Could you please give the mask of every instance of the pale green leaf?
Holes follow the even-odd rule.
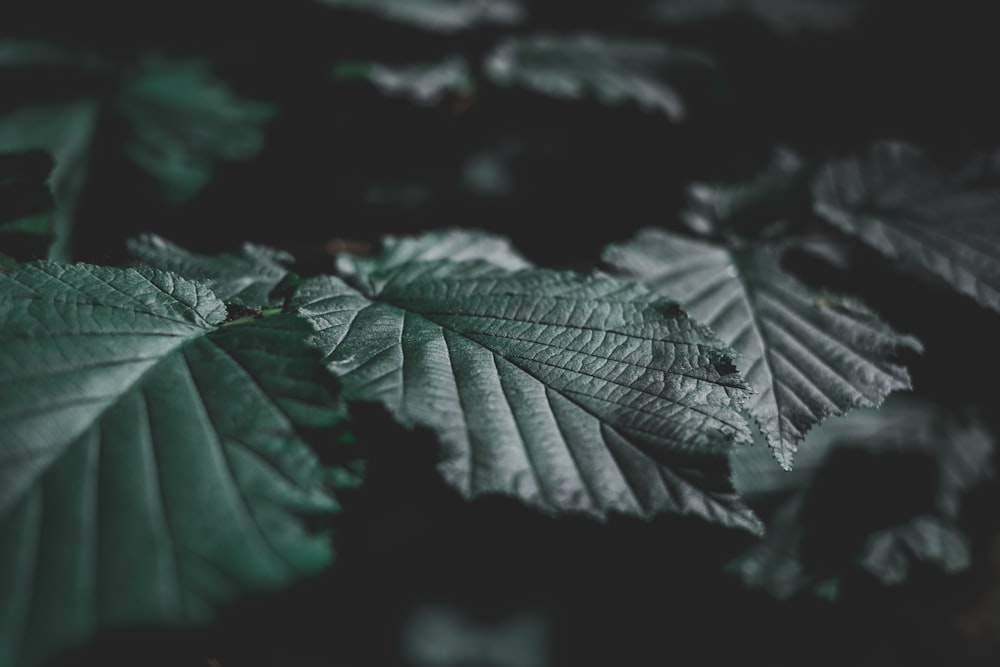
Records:
[[[369,80],[380,90],[386,94],[405,97],[422,106],[433,106],[449,95],[466,93],[473,88],[473,80],[465,59],[459,56],[453,56],[437,62],[416,64],[396,65],[376,63],[365,67],[365,78]]]
[[[976,418],[954,416],[932,403],[902,395],[888,399],[882,409],[860,409],[845,417],[832,419],[812,431],[806,438],[802,454],[793,473],[783,473],[770,464],[764,447],[740,448],[731,455],[734,487],[747,502],[766,517],[766,537],[728,565],[752,588],[762,588],[783,599],[807,590],[817,593],[835,591],[839,580],[860,567],[887,585],[903,582],[916,561],[932,564],[951,574],[967,568],[971,561],[969,542],[957,523],[963,497],[994,474],[995,439]],[[843,474],[824,490],[828,495],[818,498],[815,481],[837,453],[854,451],[878,454],[907,454],[926,458],[934,470],[932,503],[929,509],[894,525],[872,528],[855,547],[846,549],[841,560],[821,567],[802,558],[802,541],[817,531],[829,531],[831,526],[813,525],[804,508],[810,499],[826,506],[843,507],[858,490],[856,481]],[[889,504],[898,488],[889,483],[882,497]],[[865,507],[867,514],[878,515],[879,507]],[[843,516],[841,522],[858,521],[858,516]]]
[[[55,222],[54,201],[51,191],[46,183],[53,167],[51,157],[40,150],[14,154],[0,154],[0,268],[12,267],[16,262],[44,258],[53,239]]]
[[[817,32],[830,32],[847,28],[857,22],[871,0],[647,0],[644,17],[654,21],[669,24],[680,24],[737,17],[746,17],[759,21],[773,30],[782,33]]]

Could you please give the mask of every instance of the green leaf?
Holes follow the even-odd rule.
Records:
[[[97,125],[98,105],[94,100],[83,99],[62,103],[38,105],[18,109],[0,116],[0,152],[19,152],[41,148],[53,155],[55,166],[49,180],[56,204],[55,238],[49,253],[51,259],[69,259],[71,232],[76,210],[85,182],[91,159],[93,133]]]
[[[731,455],[734,486],[750,505],[766,516],[767,532],[761,541],[730,564],[729,569],[739,574],[749,587],[764,588],[782,599],[806,590],[829,593],[843,577],[860,568],[886,584],[902,583],[916,560],[932,564],[951,574],[970,565],[969,543],[957,524],[963,497],[994,474],[995,438],[974,418],[952,415],[936,405],[911,397],[891,397],[880,410],[861,409],[846,417],[828,421],[808,435],[795,471],[784,475],[769,464],[763,447],[740,448]],[[829,526],[819,525],[805,512],[808,501],[842,509],[858,490],[856,465],[832,481],[821,498],[816,480],[829,470],[835,455],[849,450],[879,455],[891,453],[924,456],[934,471],[931,508],[892,525],[872,529],[836,563],[818,567],[802,557],[803,542],[818,531],[830,530]],[[897,479],[895,484],[884,487],[878,501],[889,504],[903,479]],[[844,511],[837,521],[843,523],[860,520]],[[866,507],[864,513],[877,516],[879,507]]]
[[[892,359],[904,349],[920,351],[922,346],[914,338],[896,333],[866,308],[852,299],[814,292],[780,268],[781,249],[768,245],[730,248],[692,240],[665,231],[652,229],[643,231],[627,243],[610,247],[603,258],[621,274],[640,280],[656,292],[680,302],[694,318],[710,327],[741,354],[736,364],[754,391],[746,406],[759,425],[780,465],[789,470],[798,445],[808,430],[830,415],[841,415],[856,407],[877,407],[890,392],[911,388],[908,371]]]
[[[643,18],[666,24],[681,24],[733,17],[748,17],[761,22],[778,33],[821,32],[841,30],[849,27],[856,22],[869,4],[868,0],[649,0]]]
[[[996,219],[1000,209],[1000,195],[995,188],[963,183],[952,178],[914,147],[902,143],[883,142],[873,145],[867,154],[834,161],[821,171],[814,183],[814,208],[819,215],[843,231],[855,235],[898,263],[901,268],[917,274],[942,279],[953,288],[991,309],[1000,311],[1000,235],[997,231]]]
[[[442,32],[453,32],[489,24],[511,25],[519,23],[523,15],[521,4],[512,0],[321,0],[326,4],[335,7],[364,12],[370,12],[389,20],[410,24],[420,28]]]
[[[640,286],[599,274],[585,277],[569,272],[528,270],[511,273],[481,260],[459,263],[439,260],[393,265],[361,264],[350,285],[333,276],[305,281],[291,304],[318,329],[317,342],[351,398],[382,401],[402,423],[424,425],[436,431],[443,447],[439,468],[446,480],[467,496],[495,493],[512,495],[550,511],[574,511],[599,516],[618,511],[646,516],[662,511],[691,513],[723,524],[757,530],[757,520],[729,489],[723,458],[734,442],[746,442],[750,436],[738,410],[746,388],[731,364],[730,351],[703,327],[690,320],[676,305],[659,299]]]
[[[130,129],[118,149],[156,181],[168,201],[179,204],[197,193],[210,179],[215,161],[247,159],[258,153],[263,141],[262,124],[274,114],[271,106],[238,98],[224,83],[211,75],[205,61],[146,58],[137,63],[112,64],[96,54],[80,51],[73,60],[71,51],[33,42],[0,41],[0,68],[6,72],[30,72],[41,67],[69,72],[89,86],[83,90],[67,90],[61,101],[25,99],[0,116],[0,152],[18,152],[40,148],[52,153],[56,165],[50,180],[57,204],[56,240],[49,258],[69,260],[72,227],[81,194],[86,186],[94,153],[105,148],[97,145],[97,128],[105,116],[125,122]]]
[[[145,234],[128,241],[128,253],[139,262],[159,269],[176,273],[187,278],[205,282],[222,301],[252,309],[262,309],[281,306],[284,298],[276,291],[282,286],[295,280],[294,274],[290,273],[288,266],[295,260],[288,252],[248,243],[244,244],[238,252],[210,257],[192,253],[156,235]]]
[[[130,124],[132,131],[123,145],[124,153],[159,182],[167,199],[178,204],[197,194],[210,181],[215,162],[246,160],[258,154],[264,144],[262,125],[275,114],[271,105],[241,99],[222,81],[212,75],[207,62],[200,60],[150,60],[142,63],[140,73],[125,80],[115,102],[116,109]]]
[[[307,528],[306,516],[327,516],[339,507],[323,482],[325,473],[298,434],[299,429],[331,429],[342,423],[346,412],[316,354],[305,343],[310,325],[288,314],[225,327],[226,307],[207,287],[158,270],[35,263],[0,276],[0,524],[0,663],[17,667],[36,666],[103,630],[138,625],[174,625],[206,621],[215,609],[244,593],[280,587],[328,565],[332,556],[329,535]]]
[[[629,101],[647,109],[660,111],[674,121],[682,121],[687,113],[678,85],[689,75],[714,75],[716,64],[710,56],[698,51],[674,48],[659,42],[599,37],[591,35],[562,36],[538,35],[508,39],[488,56],[485,65],[486,72],[495,83],[506,86],[522,86],[543,94],[561,98],[578,99],[592,94],[605,103],[614,104]]]
[[[51,158],[41,150],[15,154],[0,154],[0,268],[13,266],[16,262],[43,258],[46,254],[54,236],[54,199],[46,183],[53,166]]]

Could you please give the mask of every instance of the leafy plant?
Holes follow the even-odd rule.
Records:
[[[323,0],[247,14],[248,30],[231,37],[229,6],[205,10],[198,27],[177,28],[174,8],[159,8],[143,32],[99,43],[71,30],[74,8],[53,21],[13,20],[0,39],[0,265],[0,667],[108,663],[498,665],[643,664],[663,661],[661,634],[711,665],[744,652],[777,664],[844,664],[874,644],[891,642],[892,665],[931,655],[951,664],[988,664],[998,646],[968,630],[973,582],[997,583],[988,552],[997,534],[994,398],[969,379],[994,377],[1000,304],[997,143],[992,115],[963,117],[984,99],[952,87],[956,103],[897,118],[877,110],[923,98],[926,87],[898,63],[876,58],[900,16],[910,16],[903,47],[922,54],[918,30],[934,17],[887,2],[629,2],[619,6],[475,0]],[[865,113],[848,110],[831,130],[832,108],[865,98]],[[847,633],[831,651],[803,653],[838,629]],[[781,63],[797,58],[812,69],[805,81]],[[970,65],[960,50],[946,62],[956,72]]]

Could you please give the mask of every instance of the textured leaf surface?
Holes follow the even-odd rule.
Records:
[[[302,517],[330,513],[338,506],[320,480],[323,472],[295,429],[332,427],[343,420],[344,408],[325,380],[327,374],[314,351],[304,344],[310,325],[289,315],[220,327],[227,314],[221,301],[204,286],[152,269],[128,270],[40,262],[0,275],[0,490],[0,664],[35,666],[104,629],[140,624],[176,624],[207,620],[215,607],[245,592],[278,587],[330,563],[329,536],[307,529]]]
[[[288,267],[295,258],[283,251],[247,243],[236,253],[218,255],[211,257],[192,253],[156,235],[146,234],[128,241],[128,253],[141,263],[188,278],[205,282],[222,301],[254,309],[280,306],[284,300],[274,291],[291,276]]]
[[[518,23],[522,18],[523,10],[520,3],[512,0],[323,0],[327,5],[360,11],[371,12],[390,20],[407,23],[425,29],[447,32],[493,24],[509,25]]]
[[[46,182],[52,169],[52,159],[41,150],[16,154],[0,154],[0,268],[12,265],[16,262],[45,258],[54,235],[54,200]]]
[[[748,441],[748,430],[737,409],[745,391],[727,350],[710,332],[640,286],[598,274],[587,278],[571,273],[529,270],[511,273],[485,262],[414,262],[355,274],[352,286],[333,276],[305,281],[293,301],[299,313],[313,321],[330,367],[341,377],[349,396],[383,401],[402,422],[425,425],[437,431],[444,449],[440,469],[446,479],[466,495],[503,492],[547,509],[577,511],[603,516],[613,511],[647,515],[660,511],[692,513],[724,524],[756,529],[756,520],[729,490],[722,457],[734,441]]]
[[[825,595],[834,595],[842,578],[859,566],[887,585],[903,582],[915,562],[933,563],[946,572],[957,572],[969,566],[971,556],[968,541],[956,523],[964,495],[994,474],[995,439],[974,419],[953,416],[935,405],[912,397],[891,397],[880,410],[859,410],[846,417],[828,421],[808,435],[795,471],[784,475],[769,464],[763,447],[739,448],[732,456],[734,486],[750,505],[766,515],[767,533],[761,541],[729,566],[751,587],[764,588],[779,597],[788,597],[806,590]],[[864,521],[865,517],[850,514],[847,510],[859,492],[857,460],[822,490],[815,483],[821,474],[828,473],[835,454],[852,451],[873,454],[907,454],[926,458],[934,472],[929,510],[887,526],[875,527],[860,535],[857,546],[846,548],[838,561],[820,567],[802,556],[803,541],[817,531],[830,531],[830,525],[820,525],[806,513],[807,502],[841,508],[840,524]],[[892,484],[882,484],[873,505],[857,508],[865,515],[879,515],[879,504],[891,504],[902,485],[904,470],[898,470]]]
[[[857,236],[909,270],[938,277],[955,289],[994,310],[1000,311],[1000,227],[996,223],[1000,210],[1000,189],[963,183],[951,177],[915,148],[901,143],[883,142],[873,146],[867,154],[832,162],[817,177],[814,183],[815,211],[824,218],[842,230]]]
[[[691,72],[712,73],[716,63],[707,55],[693,50],[675,49],[659,42],[604,38],[589,35],[567,36],[540,35],[520,38],[512,38],[503,43],[486,59],[486,72],[497,84],[523,86],[546,95],[575,99],[592,94],[605,103],[635,102],[642,107],[660,111],[675,121],[681,121],[686,115],[686,106],[676,85],[683,76]]]
[[[707,325],[741,354],[736,364],[754,391],[746,406],[760,426],[779,464],[790,469],[797,446],[808,430],[830,415],[841,415],[856,407],[877,407],[891,391],[911,388],[907,370],[891,360],[903,349],[921,350],[920,344],[911,337],[898,334],[855,301],[812,291],[780,268],[780,250],[768,246],[728,248],[686,238],[660,230],[645,230],[627,243],[609,248],[603,258],[618,271],[641,281],[660,294],[679,301],[694,318]]]

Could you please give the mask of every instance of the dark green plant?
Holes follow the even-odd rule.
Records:
[[[670,547],[662,564],[636,549],[613,559],[547,544],[523,567],[554,574],[579,557],[568,588],[541,578],[530,585],[568,599],[575,584],[619,600],[603,583],[634,557],[639,575],[678,582],[695,569],[743,600],[836,600],[975,569],[987,536],[977,504],[994,482],[996,422],[988,396],[961,379],[997,375],[990,339],[1000,328],[1000,222],[996,138],[984,125],[951,135],[861,119],[827,139],[822,116],[792,88],[757,117],[751,92],[769,81],[736,62],[755,45],[800,54],[835,70],[859,34],[882,38],[879,21],[901,10],[890,3],[660,0],[569,9],[510,0],[326,1],[279,8],[304,31],[315,22],[337,38],[321,48],[283,34],[281,54],[237,46],[183,46],[166,31],[148,45],[90,43],[26,23],[0,42],[0,190],[0,667],[32,667],[82,659],[131,628],[254,633],[239,605],[328,587],[354,560],[386,553],[368,541],[389,515],[388,544],[436,522],[508,498],[516,527],[541,520],[572,542],[589,529],[608,554],[617,549],[616,525]],[[507,628],[491,639],[418,639],[463,623],[417,596],[396,658],[406,664],[574,664],[566,655],[544,657],[533,631]],[[232,664],[359,664],[358,654],[324,647],[307,609],[286,614],[305,628],[271,645],[255,636]],[[662,171],[622,161],[647,144]],[[847,96],[860,90],[819,83],[801,95]],[[211,638],[178,660],[215,661]],[[806,119],[791,127],[779,106],[792,104]],[[801,40],[822,37],[830,52],[817,56]],[[702,612],[709,617],[730,598],[711,598]],[[275,213],[262,233],[243,225]],[[513,557],[491,554],[482,560],[500,568]],[[440,486],[412,486],[429,470]]]

